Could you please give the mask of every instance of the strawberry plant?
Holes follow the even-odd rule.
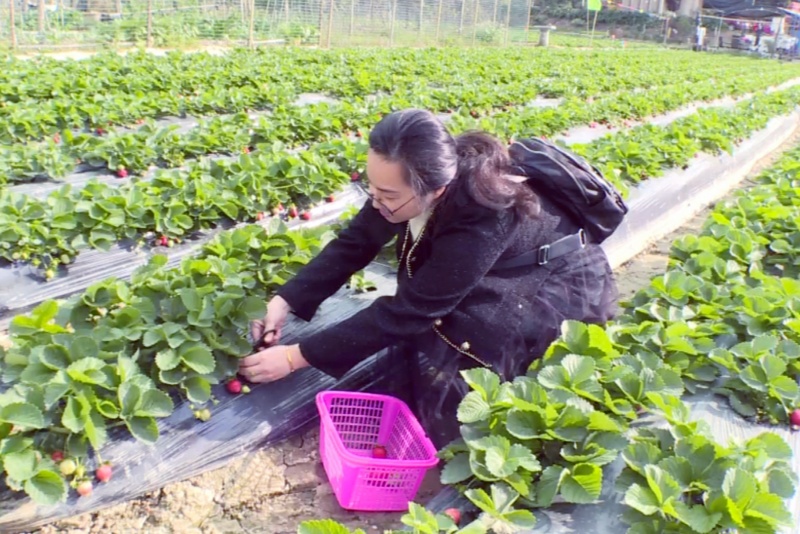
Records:
[[[153,232],[173,239],[195,231],[214,227],[223,220],[257,219],[259,213],[270,211],[277,204],[302,202],[307,204],[323,202],[331,192],[347,183],[347,176],[364,168],[367,140],[334,139],[298,153],[290,152],[283,143],[261,144],[258,151],[233,160],[201,161],[192,164],[184,171],[161,171],[149,182],[138,182],[122,188],[91,183],[79,193],[70,194],[68,189],[52,193],[46,202],[37,202],[0,191],[0,213],[7,212],[5,221],[14,231],[1,232],[0,255],[8,261],[26,261],[34,259],[44,267],[54,267],[69,262],[81,247],[106,248],[119,238],[143,239]],[[665,128],[645,126],[575,149],[595,151],[587,156],[592,162],[606,168],[606,174],[623,188],[648,176],[661,174],[666,167],[683,165],[700,147],[689,135],[693,128],[693,116]],[[793,105],[797,90],[791,90],[756,97],[757,109],[747,103],[725,113],[727,123],[744,122],[752,130],[762,127],[770,116],[784,112]],[[4,208],[4,203],[30,202],[43,212],[44,221],[31,223],[21,219],[17,209]],[[310,218],[295,206],[289,206],[288,214],[292,218]],[[34,231],[49,238],[49,246],[39,245],[39,240],[27,237]],[[57,227],[48,227],[50,209],[63,222]],[[81,213],[77,222],[70,220],[73,209]],[[269,175],[268,186],[264,182],[264,173]],[[627,152],[620,152],[619,146],[626,147]],[[619,138],[628,140],[618,144]]]
[[[98,466],[94,478],[111,484],[111,469],[100,456],[113,428],[123,428],[138,440],[151,444],[159,438],[157,419],[171,415],[178,396],[202,406],[212,400],[211,387],[237,374],[238,358],[250,353],[251,346],[240,333],[246,331],[251,320],[263,316],[265,308],[264,295],[288,278],[329,240],[331,229],[323,228],[298,234],[286,234],[284,225],[274,225],[269,229],[253,226],[219,234],[197,257],[187,259],[176,268],[166,269],[166,257],[157,256],[133,275],[130,282],[110,280],[96,284],[66,302],[46,301],[29,314],[15,317],[10,327],[11,340],[8,348],[0,349],[0,380],[12,386],[0,394],[0,457],[9,488],[25,492],[36,501],[45,504],[65,499],[69,482],[81,495],[92,493],[91,480],[87,479],[85,463],[93,458]],[[205,407],[195,410],[200,420],[211,418],[211,411]]]

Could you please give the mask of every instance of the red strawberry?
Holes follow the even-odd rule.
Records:
[[[292,206],[289,210],[289,216],[290,218],[294,218],[298,216],[298,211],[296,207]]]
[[[244,147],[242,150],[243,153],[245,154],[249,154],[250,152],[250,148],[248,147]]]
[[[99,481],[103,482],[107,482],[111,479],[112,475],[112,467],[108,464],[102,464],[96,471],[96,476]]]
[[[351,181],[353,181],[354,182],[359,180],[360,178],[359,173],[355,172],[354,171],[351,175]]]
[[[62,451],[55,451],[51,454],[51,458],[54,462],[58,463],[60,462],[64,459],[64,455]]]
[[[302,213],[300,217],[302,219],[307,221],[311,219],[311,213],[306,211]]]
[[[162,246],[168,246],[169,242],[168,236],[162,235],[159,240],[159,244]]]
[[[241,393],[242,389],[242,383],[237,379],[233,379],[226,383],[226,388],[229,393],[233,394],[237,394]]]
[[[285,208],[284,207],[282,204],[283,203],[279,203],[277,207],[278,210],[280,211],[284,211]]]
[[[97,135],[103,136],[106,132],[102,127],[98,127],[96,130]]]
[[[372,454],[373,458],[387,458],[387,451],[385,447],[381,445],[377,445],[373,447]]]
[[[256,215],[256,220],[259,221],[263,220],[265,217],[265,213],[263,212],[258,212]]]
[[[335,198],[334,195],[329,195],[326,200],[329,204],[330,203],[334,202]]]
[[[78,493],[82,496],[88,496],[92,494],[93,488],[91,481],[87,480],[80,483],[76,488]]]
[[[790,421],[791,425],[796,426],[800,426],[800,409],[795,409],[790,415]]]
[[[451,518],[455,525],[459,525],[461,517],[461,513],[459,509],[455,508],[450,508],[442,512]]]
[[[128,172],[127,169],[123,168],[121,168],[117,170],[117,173],[116,173],[119,178],[125,178],[128,176]]]
[[[56,143],[60,143],[61,142],[61,138],[59,134],[60,133],[55,133],[53,137],[53,141]]]
[[[590,128],[597,128],[598,124],[598,123],[593,121],[589,124]]]

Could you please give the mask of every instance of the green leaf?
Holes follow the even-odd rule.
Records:
[[[453,459],[446,463],[441,473],[441,484],[454,484],[465,481],[472,477],[473,473],[470,467],[469,454],[467,453],[458,453]]]
[[[647,516],[657,513],[660,509],[660,504],[654,493],[649,489],[638,484],[634,484],[625,492],[624,503]]]
[[[744,516],[758,518],[762,519],[772,525],[779,526],[781,525],[788,526],[792,525],[792,515],[786,508],[785,504],[778,495],[759,493],[753,498],[748,509],[744,511]]]
[[[134,414],[140,404],[142,393],[140,388],[131,380],[121,383],[117,393],[122,415],[125,417]]]
[[[13,424],[15,426],[30,429],[40,429],[45,427],[44,419],[41,411],[35,405],[24,403],[13,403],[3,407],[0,411],[0,421]]]
[[[35,475],[37,462],[34,450],[30,449],[26,449],[22,451],[9,453],[3,456],[3,465],[9,477],[19,482],[23,482]]]
[[[675,501],[673,504],[675,515],[680,521],[689,526],[696,532],[702,534],[708,533],[715,527],[722,517],[722,513],[710,513],[703,505],[689,506],[685,502]]]
[[[567,320],[562,323],[561,330],[561,335],[568,347],[570,351],[576,354],[582,354],[586,353],[590,345],[590,337],[587,325],[579,321],[571,320]]]
[[[184,288],[179,291],[179,295],[183,303],[187,310],[192,311],[200,311],[202,306],[203,300],[199,293],[196,289],[188,288]]]
[[[172,399],[165,393],[159,390],[153,389],[144,391],[138,408],[135,412],[135,415],[139,416],[160,418],[167,417],[172,414],[174,407]]]
[[[681,490],[676,481],[665,470],[653,465],[647,465],[645,468],[645,475],[650,489],[656,497],[659,503],[666,503],[680,495]]]
[[[746,509],[756,494],[758,486],[758,482],[752,474],[742,469],[732,468],[726,474],[722,484],[722,491],[728,497],[741,509]]]
[[[70,344],[70,356],[73,361],[84,358],[96,358],[99,354],[99,348],[96,340],[87,336],[76,336]]]
[[[201,377],[192,377],[184,380],[181,384],[185,391],[189,400],[194,403],[201,404],[206,402],[210,399],[211,391],[210,383]]]
[[[746,442],[747,449],[754,449],[758,448],[763,450],[771,458],[775,460],[791,460],[792,456],[792,450],[785,440],[778,435],[772,432],[764,432]]]
[[[167,349],[157,352],[155,361],[158,368],[164,370],[171,370],[177,368],[181,362],[181,358],[175,350],[168,347]]]
[[[651,443],[645,442],[637,442],[629,446],[622,452],[622,456],[629,468],[642,475],[645,475],[645,467],[650,464],[656,464],[663,458],[663,451]]]
[[[41,362],[50,369],[58,371],[67,368],[71,362],[69,353],[63,345],[51,344],[44,347],[41,354]]]
[[[107,365],[104,361],[97,358],[85,358],[72,363],[67,369],[67,373],[69,377],[78,382],[94,385],[108,385],[108,375],[101,370]]]
[[[82,416],[80,403],[73,397],[68,397],[66,405],[61,420],[62,425],[73,433],[79,433],[83,431],[84,427],[84,421]]]
[[[770,492],[775,494],[782,498],[787,499],[792,498],[796,490],[794,480],[782,470],[774,469],[769,472],[768,479]]]
[[[87,418],[84,414],[84,431],[90,443],[95,450],[99,450],[107,441],[106,423],[102,416],[97,412],[90,409],[89,415]]]
[[[620,424],[609,416],[602,412],[596,411],[591,413],[589,417],[590,421],[588,428],[591,430],[605,431],[609,432],[622,433],[624,430]]]
[[[189,367],[200,374],[208,374],[214,371],[215,367],[215,360],[209,348],[204,345],[198,344],[184,350],[184,344],[179,352],[182,361]]]
[[[50,506],[66,499],[67,493],[67,486],[63,478],[58,474],[49,470],[42,470],[26,481],[24,485],[25,490],[35,503],[42,505]]]
[[[480,392],[484,398],[489,401],[495,398],[500,387],[500,377],[488,369],[480,368],[474,368],[461,371],[461,375],[472,390]]]
[[[324,520],[311,520],[302,522],[298,528],[298,534],[351,534],[351,531],[346,527],[330,519]],[[355,530],[355,534],[364,533],[360,530]]]
[[[143,417],[135,416],[126,419],[126,426],[135,438],[147,444],[152,444],[156,442],[159,436],[159,430],[156,421],[151,417]]]
[[[561,488],[561,494],[567,502],[579,504],[586,504],[594,502],[600,495],[602,487],[602,469],[598,466],[593,464],[583,463],[574,466],[569,474],[564,477]]]
[[[463,398],[458,407],[457,414],[458,421],[465,424],[474,423],[486,419],[490,414],[490,406],[479,391],[471,391]]]
[[[573,385],[579,384],[593,377],[595,370],[595,363],[592,358],[584,356],[580,356],[573,354],[568,354],[562,361],[562,366],[566,369],[568,378]]]
[[[434,514],[425,509],[424,507],[414,502],[409,502],[409,512],[400,518],[402,523],[413,528],[415,532],[434,534],[438,534],[439,530],[438,522]]]
[[[558,491],[565,476],[569,475],[569,470],[563,467],[555,465],[551,465],[544,469],[536,485],[536,505],[544,508],[549,507]]]
[[[514,408],[508,412],[506,422],[506,428],[511,435],[519,439],[526,440],[532,439],[543,433],[546,429],[546,424],[542,415],[537,412],[524,411]]]

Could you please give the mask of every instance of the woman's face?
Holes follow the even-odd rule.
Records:
[[[429,194],[424,198],[420,198],[405,180],[402,165],[396,162],[391,162],[379,154],[370,149],[368,153],[366,172],[369,183],[368,189],[374,207],[389,221],[393,223],[400,223],[405,222],[421,214],[429,203],[443,193],[444,187]]]

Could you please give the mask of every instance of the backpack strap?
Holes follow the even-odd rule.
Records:
[[[498,262],[492,268],[490,272],[509,269],[532,264],[541,266],[547,264],[549,261],[570,253],[584,248],[587,242],[584,230],[580,229],[578,232],[561,238],[554,242],[540,247],[532,251],[524,253],[511,259]]]

